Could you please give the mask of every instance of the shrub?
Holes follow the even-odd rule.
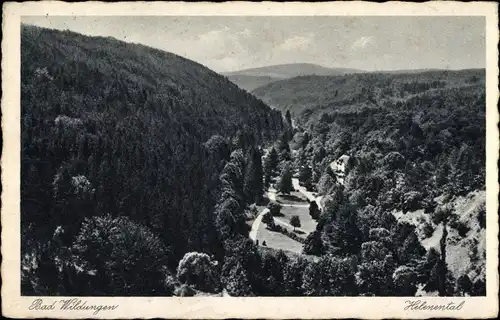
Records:
[[[278,232],[282,233],[284,229],[279,225],[275,224],[269,229],[272,231]]]
[[[297,235],[298,234],[291,232],[287,232],[289,231],[285,228],[281,228],[283,229],[279,232],[286,236],[300,243],[304,244],[305,242],[305,240]]]

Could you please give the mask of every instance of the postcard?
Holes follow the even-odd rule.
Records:
[[[13,318],[122,318],[217,319],[223,318],[312,319],[337,318],[488,318],[498,316],[498,96],[498,4],[483,2],[372,3],[366,2],[285,3],[259,2],[194,3],[172,2],[47,2],[4,3],[2,53],[2,315]]]

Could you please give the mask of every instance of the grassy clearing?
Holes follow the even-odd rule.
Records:
[[[302,252],[302,244],[278,232],[271,231],[267,229],[265,223],[261,223],[258,230],[257,234],[257,238],[259,242],[259,246],[262,246],[263,242],[266,241],[266,247],[278,250],[290,251],[299,254]]]
[[[302,193],[294,191],[289,194],[291,195],[287,195],[281,194],[277,195],[277,201],[280,203],[285,204],[289,204],[293,205],[297,204],[302,205],[308,205],[308,203],[307,199]]]
[[[293,215],[298,215],[301,222],[301,227],[299,227],[307,233],[305,235],[298,235],[305,238],[310,233],[316,229],[317,222],[310,217],[309,213],[309,209],[306,207],[282,207],[281,212],[284,216],[278,218],[290,224],[290,220]]]

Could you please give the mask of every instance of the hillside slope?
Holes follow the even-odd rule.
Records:
[[[213,210],[218,197],[219,175],[232,150],[254,146],[279,136],[283,126],[281,113],[270,108],[220,75],[199,64],[176,55],[140,45],[122,42],[111,38],[91,37],[67,31],[63,32],[23,25],[21,31],[21,118],[22,140],[21,213],[23,235],[22,246],[25,254],[42,247],[57,233],[62,235],[62,243],[68,247],[74,242],[83,221],[93,216],[126,217],[151,229],[172,252],[173,265],[187,251],[196,250],[213,253],[222,250],[214,224]]]
[[[377,107],[392,102],[397,103],[418,94],[435,92],[437,95],[439,90],[447,90],[455,88],[476,88],[484,85],[484,70],[476,70],[448,71],[431,71],[416,73],[373,73],[353,74],[341,76],[303,76],[277,81],[255,89],[252,93],[270,105],[281,110],[289,110],[298,117],[302,118],[301,114],[305,112],[305,115],[318,114],[325,110],[329,111],[335,110],[358,110],[365,107]]]
[[[449,270],[455,279],[465,274],[474,282],[479,280],[485,281],[486,273],[485,264],[486,246],[486,239],[484,215],[486,200],[485,190],[475,190],[464,196],[459,196],[451,202],[457,222],[456,224],[448,225],[448,236],[446,242],[446,262]],[[428,251],[433,248],[440,253],[440,241],[443,234],[443,223],[437,225],[433,222],[430,216],[422,209],[405,213],[399,211],[393,213],[398,222],[406,222],[415,226],[417,234],[421,243]],[[438,198],[438,203],[442,203],[442,199]]]
[[[460,71],[441,71],[406,74],[361,74],[333,77],[308,76],[279,81],[257,89],[253,92],[278,109],[294,111],[298,125],[294,138],[297,156],[295,161],[304,182],[314,186],[322,198],[322,214],[318,220],[318,229],[307,238],[303,249],[310,254],[357,254],[363,267],[360,276],[366,291],[375,295],[394,294],[394,288],[388,290],[387,285],[402,269],[413,273],[422,294],[431,294],[436,291],[441,295],[484,295],[485,261],[484,239],[485,235],[485,134],[485,70],[465,70]],[[337,179],[330,165],[344,155],[349,156],[344,180]],[[380,275],[388,277],[379,283]]]

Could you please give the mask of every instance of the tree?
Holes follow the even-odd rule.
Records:
[[[264,159],[263,165],[264,175],[264,183],[266,187],[269,187],[271,183],[272,178],[275,174],[277,169],[279,160],[278,159],[278,155],[275,148],[273,147],[272,147],[269,152]]]
[[[125,217],[113,218],[109,215],[101,217],[86,218],[72,248],[75,262],[79,267],[89,273],[97,275],[89,281],[94,294],[119,295],[137,295],[172,294],[164,289],[165,277],[170,275],[166,267],[169,259],[170,251],[157,236],[144,226],[135,223]]]
[[[352,258],[344,259],[329,255],[324,255],[317,262],[311,263],[306,267],[303,277],[303,285],[305,295],[312,296],[354,296],[358,294],[355,275],[356,271],[356,266],[355,262]]]
[[[299,166],[299,174],[298,178],[300,183],[308,189],[310,189],[310,188],[312,184],[311,180],[312,178],[312,171],[310,167],[306,164]]]
[[[281,216],[280,211],[282,207],[280,204],[274,201],[270,201],[267,207],[269,210],[272,216]]]
[[[287,110],[285,116],[287,124],[291,127],[290,128],[292,127],[292,123],[290,110]]]
[[[342,204],[334,219],[324,227],[324,243],[323,243],[327,250],[333,253],[338,253],[346,255],[349,254],[355,254],[360,251],[361,241],[361,232],[357,225],[357,210],[352,206],[348,204]]]
[[[438,207],[431,215],[431,218],[434,224],[438,225],[441,223],[447,224],[451,216],[453,215],[453,209],[452,205],[449,204]]]
[[[336,184],[336,177],[332,170],[331,170],[330,166],[328,166],[319,180],[317,185],[318,191],[321,194],[328,194]]]
[[[267,212],[262,218],[262,222],[266,223],[268,229],[273,230],[275,226],[275,224],[273,216],[270,212]]]
[[[393,277],[395,292],[396,295],[401,296],[415,296],[417,289],[417,275],[414,269],[408,266],[399,266],[394,272]]]
[[[297,227],[301,227],[301,224],[300,219],[298,215],[295,215],[290,218],[290,223],[294,228],[293,232],[294,231],[295,233],[295,228]]]
[[[247,154],[247,162],[244,179],[243,190],[248,203],[253,203],[251,202],[259,203],[261,198],[264,187],[263,184],[263,171],[262,167],[261,154],[259,150],[255,148],[251,148]]]
[[[477,279],[474,283],[472,289],[471,295],[474,296],[485,296],[486,294],[486,285],[484,280],[482,279]]]
[[[285,289],[285,296],[303,296],[303,289],[302,285],[303,281],[303,275],[308,264],[308,261],[301,256],[298,257],[290,261],[284,266],[283,271],[283,282]]]
[[[86,215],[92,215],[95,209],[95,203],[94,199],[95,189],[85,175],[83,174],[85,163],[80,161],[74,161],[62,164],[54,178],[53,184],[54,200],[56,206],[53,215],[55,216],[56,224],[62,227],[65,232],[63,238],[63,242],[67,244],[71,244],[72,238],[78,231],[81,223]]]
[[[229,279],[235,276],[230,274],[235,271],[236,265],[240,264],[243,273],[252,293],[256,293],[260,290],[261,282],[260,272],[261,266],[261,258],[257,246],[249,239],[241,237],[229,240],[224,243],[224,252],[225,250],[224,262],[221,274],[221,282],[227,287]]]
[[[220,192],[219,199],[215,208],[215,224],[222,240],[232,237],[237,234],[244,234],[248,231],[245,224],[244,211],[245,198],[243,190],[243,181],[244,176],[242,172],[244,168],[244,158],[241,150],[236,150],[231,155],[230,160],[224,167],[220,176]]]
[[[206,292],[217,292],[219,286],[218,261],[211,259],[209,255],[205,253],[193,252],[187,252],[180,261],[177,270],[177,278],[180,283],[190,285],[199,290]]]
[[[320,211],[319,209],[316,201],[311,201],[310,204],[309,209],[309,213],[312,218],[316,220],[318,219],[320,215]]]
[[[293,189],[292,177],[292,173],[291,169],[289,165],[286,165],[283,170],[281,174],[280,179],[277,186],[277,190],[282,193],[285,194],[290,194],[290,193]]]
[[[469,294],[469,296],[472,292],[473,285],[468,275],[466,274],[464,274],[457,279],[457,291],[461,293],[462,295]]]
[[[290,134],[286,132],[284,132],[280,140],[278,142],[278,147],[277,145],[278,150],[279,158],[278,156],[279,161],[283,162],[285,161],[289,161],[291,160],[290,147],[288,142],[291,138]]]
[[[396,265],[392,255],[386,255],[385,257],[373,259],[363,259],[362,262],[358,267],[358,273],[356,274],[359,291],[364,295],[373,296],[389,296],[394,295],[393,281],[392,276]]]
[[[421,273],[419,276],[419,282],[424,283],[424,290],[429,291],[433,291],[437,290],[438,286],[438,282],[437,265],[440,259],[440,254],[435,248],[431,248],[427,253],[426,258],[421,267]]]
[[[267,296],[279,296],[283,295],[284,291],[283,280],[283,270],[284,266],[283,261],[279,261],[274,255],[270,253],[263,254],[261,270],[262,282],[262,286],[260,294]]]
[[[320,231],[314,230],[316,231],[314,231],[308,235],[304,243],[303,252],[306,254],[319,256],[323,254],[324,254],[324,248],[322,240]]]
[[[287,141],[289,141],[292,139],[293,135],[293,126],[290,112],[288,109],[285,114],[286,126],[284,134],[286,138]]]
[[[231,296],[250,296],[252,293],[250,284],[247,278],[245,270],[238,261],[235,266],[230,270],[228,278],[227,278],[225,287],[228,292]]]

